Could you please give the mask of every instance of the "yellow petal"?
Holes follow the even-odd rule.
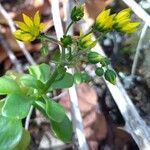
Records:
[[[123,31],[129,33],[134,32],[140,24],[139,22],[131,22],[133,23],[129,23],[123,28],[122,29]]]
[[[109,17],[110,11],[110,9],[106,10],[103,10],[96,18],[96,23],[100,23],[101,22],[102,23],[105,19]]]
[[[111,18],[107,20],[106,21],[104,25],[104,28],[107,29],[113,28],[112,27],[112,19]]]
[[[15,30],[17,31],[13,32],[13,36],[14,35],[16,39],[20,39],[21,35],[23,32],[22,30]]]
[[[24,23],[19,21],[15,21],[16,25],[22,30],[28,32],[30,31],[29,27]]]
[[[119,28],[120,27],[126,26],[130,21],[131,23],[131,19],[129,18],[122,20],[118,23]]]
[[[91,37],[92,33],[91,33],[87,35],[82,37],[81,41],[83,42],[91,40]]]
[[[78,29],[80,30],[80,37],[82,37],[84,35],[83,32],[82,28]]]
[[[17,31],[13,32],[13,36],[14,35],[16,39],[23,41],[32,41],[36,38],[33,36],[29,33],[24,32],[21,30],[15,30]]]
[[[29,33],[24,33],[22,34],[21,35],[21,39],[20,37],[21,40],[26,42],[27,41],[32,41],[36,38]]]
[[[39,12],[38,10],[34,16],[34,25],[39,26],[40,22],[40,17]]]
[[[110,15],[112,16],[107,17],[105,20],[102,25],[103,27],[103,29],[107,30],[112,28],[113,20],[114,15]]]
[[[118,19],[118,20],[122,18],[126,18],[129,17],[131,10],[132,9],[129,8],[125,9],[121,11],[116,15],[116,19]]]
[[[94,41],[89,41],[85,43],[84,46],[86,48],[93,48],[96,44],[96,42]]]
[[[39,30],[41,31],[45,28],[46,24],[47,23],[40,23],[40,29]]]
[[[23,15],[23,19],[26,25],[29,27],[33,26],[33,22],[30,17],[24,14]]]

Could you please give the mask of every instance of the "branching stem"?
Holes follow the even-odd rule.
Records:
[[[42,40],[43,38],[58,45],[62,46],[62,43],[56,39],[53,38],[45,34],[43,34],[38,38]]]
[[[66,30],[65,34],[66,36],[70,28],[73,24],[75,22],[71,21]]]

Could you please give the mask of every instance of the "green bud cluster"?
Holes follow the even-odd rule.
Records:
[[[0,100],[0,128],[3,130],[0,130],[0,150],[26,149],[29,143],[30,138],[29,134],[22,125],[22,119],[26,118],[32,106],[39,110],[49,120],[51,128],[55,136],[66,143],[70,143],[72,141],[73,131],[72,124],[67,116],[63,107],[47,95],[47,93],[57,90],[72,87],[74,83],[77,84],[90,81],[89,75],[83,71],[79,71],[73,74],[67,72],[67,68],[75,68],[80,69],[81,65],[88,62],[92,64],[97,64],[101,67],[95,67],[95,71],[96,75],[104,78],[112,84],[116,84],[116,72],[109,68],[110,62],[108,58],[103,56],[96,52],[90,51],[96,44],[107,32],[112,31],[128,33],[131,33],[135,31],[140,24],[137,22],[132,22],[130,15],[130,9],[124,9],[118,13],[112,14],[110,9],[104,10],[96,17],[95,22],[86,34],[81,33],[77,36],[71,36],[67,34],[72,25],[83,18],[84,14],[83,6],[79,5],[74,7],[71,13],[71,23],[68,25],[64,34],[60,40],[53,38],[42,32],[44,28],[45,24],[40,22],[40,15],[38,10],[32,19],[23,13],[23,22],[18,21],[16,22],[18,29],[13,34],[17,39],[26,42],[30,42],[39,39],[42,45],[40,50],[43,55],[48,55],[48,44],[53,43],[58,45],[60,49],[56,50],[51,56],[51,60],[56,65],[42,64],[29,66],[28,73],[19,73],[10,71],[5,75],[0,78],[0,95],[5,98]],[[93,40],[92,36],[95,31],[98,35],[97,39]],[[28,140],[25,145],[23,144]],[[16,106],[18,106],[16,110]]]
[[[72,39],[70,35],[65,35],[60,39],[62,43],[65,48],[72,44]]]
[[[114,84],[116,83],[116,74],[114,70],[108,69],[108,64],[109,66],[110,62],[108,58],[103,56],[96,52],[89,52],[87,58],[88,56],[88,61],[93,64],[95,64],[100,63],[101,65],[101,67],[97,67],[95,71],[96,75],[101,76],[103,76],[104,74],[105,79],[111,83]]]

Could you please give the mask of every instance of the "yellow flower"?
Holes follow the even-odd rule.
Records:
[[[131,10],[132,9],[128,8],[126,9],[125,9],[121,11],[117,14],[114,16],[113,21],[113,28],[120,32],[124,32],[129,33],[135,32],[137,28],[140,24],[139,22],[132,22],[132,21],[130,17]]]
[[[106,10],[103,10],[96,18],[95,24],[94,25],[94,29],[100,32],[105,31],[107,31],[111,29],[112,28],[112,24],[114,15],[110,15],[110,9]]]
[[[96,45],[96,41],[94,41],[91,39],[92,33],[86,34],[88,35],[84,35],[82,34],[84,33],[80,32],[81,41],[80,39],[79,44],[81,47],[82,48],[87,48],[91,49],[92,48]]]
[[[39,11],[37,11],[34,16],[33,20],[28,16],[24,14],[23,15],[23,21],[25,22],[17,21],[16,20],[16,25],[17,25],[19,29],[18,29],[12,34],[14,35],[16,39],[23,41],[32,41],[34,40],[38,37],[45,26],[45,24],[44,23],[40,23],[40,18]]]

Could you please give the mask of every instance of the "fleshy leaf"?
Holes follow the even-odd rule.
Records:
[[[0,116],[0,149],[3,150],[9,150],[11,149],[18,144],[21,138],[22,134],[22,125],[21,120],[13,119],[8,118],[3,116]],[[15,107],[14,109],[16,109]]]
[[[1,114],[2,108],[5,102],[4,100],[0,100],[0,116]]]
[[[29,111],[32,104],[32,102],[31,98],[25,96],[20,94],[12,93],[14,94],[10,94],[6,97],[4,107],[3,105],[2,111],[2,115],[10,118],[22,119],[26,117]]]
[[[54,133],[56,137],[60,139],[61,140],[66,143],[70,143],[72,139],[73,130],[72,128],[72,124],[70,120],[68,118],[66,114],[62,122],[56,122],[51,120],[51,126]]]
[[[20,92],[20,88],[16,82],[12,79],[6,76],[2,76],[4,77],[0,77],[0,95],[3,95],[13,93],[19,93]]]
[[[69,73],[66,72],[64,76],[61,80],[55,81],[51,86],[49,90],[59,89],[64,88],[68,88],[72,86],[74,81],[73,75]]]
[[[50,69],[49,65],[43,63],[39,65],[33,65],[29,67],[29,73],[33,76],[35,77],[42,82],[46,83],[45,82],[50,78]]]
[[[30,87],[37,89],[41,89],[45,86],[44,85],[40,80],[38,80],[31,75],[30,74],[27,74],[23,75],[20,79],[21,84],[25,86]]]
[[[49,118],[54,121],[59,122],[60,122],[64,119],[65,115],[65,112],[63,106],[62,106],[54,101],[54,100],[47,98],[45,98],[46,102],[46,112]]]
[[[27,150],[27,146],[29,145],[30,141],[30,135],[29,131],[28,131],[24,129],[23,128],[23,133],[21,139],[21,141],[11,150]]]

